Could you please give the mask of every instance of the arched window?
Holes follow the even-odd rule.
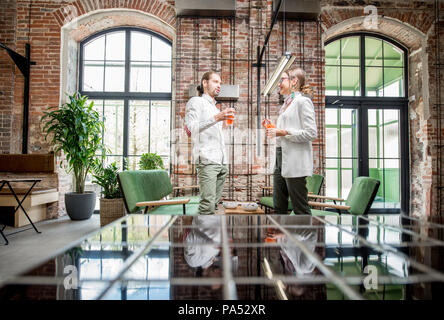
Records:
[[[169,165],[170,146],[169,146],[171,115],[171,73],[172,49],[171,42],[163,37],[147,30],[125,27],[101,32],[90,37],[80,43],[80,64],[79,87],[81,93],[88,96],[94,103],[96,109],[102,114],[105,124],[105,129],[103,133],[104,142],[109,151],[106,161],[108,163],[115,161],[123,168],[124,159],[128,159],[127,168],[132,169],[137,169],[140,156],[147,152],[155,152],[163,158],[166,169]]]
[[[333,38],[325,44],[326,64],[325,70],[326,92],[326,181],[327,193],[346,198],[356,176],[369,176],[379,179],[381,183],[372,209],[387,212],[408,212],[409,191],[408,182],[408,122],[407,77],[407,50],[395,42],[379,35],[360,33]]]
[[[325,47],[326,57],[326,96],[354,96],[377,97],[405,97],[406,88],[404,79],[405,77],[405,50],[383,38],[368,35],[348,36],[332,41]],[[365,51],[365,55],[360,53]]]

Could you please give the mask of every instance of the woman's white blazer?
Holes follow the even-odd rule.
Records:
[[[296,92],[293,100],[284,112],[279,116],[276,124],[277,128],[286,130],[288,134],[284,137],[280,137],[280,141],[282,149],[282,164],[281,173],[282,177],[288,178],[310,176],[313,174],[313,159],[312,140],[316,139],[317,135],[317,128],[315,118],[314,106],[311,99]]]

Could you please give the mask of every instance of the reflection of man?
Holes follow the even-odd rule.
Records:
[[[184,237],[184,256],[185,260],[189,266],[196,269],[196,276],[201,277],[222,277],[222,260],[220,255],[221,251],[221,221],[219,216],[212,215],[214,216],[193,216],[192,227],[188,229]],[[231,264],[233,269],[237,269],[237,254],[234,249],[230,254],[234,254]],[[213,285],[211,289],[219,289],[221,285]]]
[[[214,214],[215,208],[221,197],[226,176],[228,172],[227,163],[227,157],[225,153],[225,147],[222,129],[222,121],[233,115],[234,109],[230,108],[220,111],[216,106],[215,97],[220,93],[221,83],[221,79],[219,75],[213,71],[209,71],[204,74],[201,81],[201,85],[197,88],[199,92],[200,96],[191,98],[188,102],[186,108],[185,123],[191,135],[193,146],[193,157],[196,164],[200,190],[200,195],[199,214]]]
[[[267,239],[274,239],[281,247],[280,254],[282,259],[282,263],[284,268],[284,272],[296,276],[303,276],[312,273],[315,269],[315,264],[309,257],[302,252],[299,246],[281,232],[274,229],[270,229],[267,234]],[[313,229],[297,228],[299,229],[287,229],[292,235],[294,237],[305,245],[311,252],[315,251],[317,239],[317,231]],[[301,296],[304,292],[304,288],[296,284],[286,284],[286,291],[295,296]]]
[[[189,228],[189,233],[185,236],[184,241],[186,245],[184,251],[184,256],[186,261],[190,267],[202,267],[204,270],[214,263],[215,259],[220,253],[221,231],[220,220],[220,216],[203,216],[205,217],[195,216],[192,223],[193,228]]]

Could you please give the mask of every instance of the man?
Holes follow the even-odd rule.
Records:
[[[193,145],[193,159],[196,164],[200,190],[200,195],[199,214],[214,214],[218,202],[220,201],[226,176],[228,172],[224,140],[222,129],[222,121],[223,121],[234,115],[234,109],[230,108],[220,111],[216,106],[215,98],[220,93],[221,81],[220,75],[213,71],[209,71],[203,75],[200,86],[198,86],[199,96],[191,98],[188,102],[186,108],[185,123],[191,134]]]

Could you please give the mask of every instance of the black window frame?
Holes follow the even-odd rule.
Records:
[[[172,47],[172,42],[161,34],[146,29],[135,27],[119,27],[109,29],[103,30],[88,37],[81,41],[79,45],[79,73],[78,90],[82,95],[86,95],[90,100],[123,100],[124,104],[123,131],[123,151],[122,158],[123,169],[126,169],[128,165],[124,160],[135,155],[129,155],[129,122],[130,124],[129,103],[132,100],[146,100],[150,102],[150,113],[152,101],[170,101],[170,107],[172,110],[172,85],[170,92],[131,92],[130,89],[131,32],[135,31],[147,34],[160,40]],[[87,43],[99,37],[109,33],[119,32],[123,30],[126,34],[125,41],[125,76],[124,91],[120,92],[98,91],[91,91],[83,90],[84,54],[84,48]],[[173,54],[171,49],[171,80],[172,82]],[[172,113],[170,113],[170,132],[172,127],[172,120],[171,122]],[[152,70],[150,70],[150,78],[152,75]],[[117,154],[115,156],[121,156]],[[171,163],[170,170],[171,172]]]
[[[409,134],[408,111],[408,49],[401,44],[393,40],[382,35],[368,32],[349,33],[334,37],[325,42],[325,46],[333,42],[343,38],[360,36],[360,90],[361,96],[325,96],[325,108],[339,108],[356,109],[358,114],[358,130],[357,134],[358,154],[358,176],[369,176],[368,109],[394,109],[399,110],[400,114],[399,124],[400,128],[399,136],[400,146],[400,209],[394,209],[374,208],[370,209],[369,213],[385,213],[404,214],[409,215],[410,192],[409,159]],[[371,37],[383,40],[402,50],[404,57],[404,97],[365,97],[366,82],[365,73],[365,37]]]

